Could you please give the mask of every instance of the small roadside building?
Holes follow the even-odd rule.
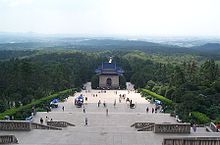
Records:
[[[119,77],[123,75],[124,71],[121,67],[118,67],[116,63],[112,63],[111,57],[109,61],[110,62],[102,62],[102,65],[97,68],[99,69],[96,69],[96,74],[98,75],[99,79],[99,88],[102,89],[120,89],[120,84],[119,84],[120,82]]]

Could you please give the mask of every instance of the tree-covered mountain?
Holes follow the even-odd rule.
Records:
[[[199,112],[205,114],[210,118],[214,120],[220,120],[219,95],[220,91],[219,87],[220,81],[220,71],[218,65],[214,60],[207,60],[199,62],[195,56],[191,55],[173,55],[151,54],[141,51],[111,51],[109,50],[96,52],[74,51],[61,50],[57,51],[47,51],[39,50],[28,56],[28,50],[25,57],[12,58],[0,62],[0,112],[15,106],[20,106],[58,91],[69,88],[76,87],[81,87],[84,82],[91,81],[95,76],[95,69],[100,65],[102,61],[107,61],[108,57],[112,56],[114,61],[125,70],[124,76],[126,81],[130,81],[134,84],[136,88],[145,88],[168,98],[177,104],[175,111],[183,121],[190,121],[189,114],[191,112]],[[24,51],[13,51],[18,56]]]
[[[199,46],[192,47],[192,49],[203,52],[211,52],[209,53],[213,52],[215,53],[216,52],[220,52],[220,43],[206,43],[206,44]]]
[[[12,107],[26,104],[55,92],[65,89],[75,87],[81,87],[83,83],[94,80],[95,76],[95,69],[99,66],[102,61],[106,61],[108,57],[112,57],[125,71],[123,80],[130,81],[134,84],[136,88],[146,88],[168,98],[177,104],[175,111],[183,121],[191,121],[189,117],[189,113],[194,112],[199,112],[204,114],[214,120],[220,120],[219,95],[220,73],[218,65],[220,58],[220,44],[216,43],[209,43],[202,45],[191,47],[182,47],[174,45],[158,43],[154,43],[140,40],[135,40],[108,38],[89,38],[83,37],[79,38],[67,37],[45,37],[47,38],[21,36],[17,40],[17,36],[7,39],[0,35],[0,112]]]
[[[201,54],[205,56],[206,52],[215,54],[219,49],[219,43],[207,43],[207,44],[190,47],[181,47],[176,45],[172,45],[172,43],[167,44],[161,43],[157,43],[144,40],[135,40],[106,37],[107,38],[91,37],[64,37],[40,36],[36,35],[28,37],[28,35],[6,35],[0,34],[0,50],[36,50],[34,49],[41,50],[61,50],[59,49],[68,50],[93,51],[108,50],[116,50],[125,51],[123,50],[129,51],[138,50],[143,51],[149,53],[162,53],[169,54],[173,53],[196,54]],[[177,39],[174,44],[178,43]],[[182,43],[183,40],[178,40]],[[185,40],[184,43],[188,43]]]

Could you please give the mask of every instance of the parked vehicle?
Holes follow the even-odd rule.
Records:
[[[81,94],[80,96],[76,98],[74,103],[77,108],[81,108],[84,102],[84,98]]]
[[[50,107],[53,108],[58,108],[58,102],[60,102],[60,100],[59,99],[55,99],[50,102]]]

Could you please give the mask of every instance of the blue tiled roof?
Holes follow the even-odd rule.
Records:
[[[98,69],[96,69],[96,73],[99,74],[114,74],[121,75],[125,72],[119,67],[117,67],[116,63],[108,63],[104,62],[106,63],[102,63],[101,67],[100,65]]]
[[[102,65],[102,69],[114,69],[115,71],[116,67],[116,64],[110,63],[103,63]]]

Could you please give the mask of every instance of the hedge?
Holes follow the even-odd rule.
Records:
[[[194,122],[196,122],[198,124],[203,124],[211,122],[210,121],[210,119],[207,115],[200,112],[191,112],[191,116]]]
[[[168,105],[169,105],[173,106],[174,104],[172,100],[168,99],[165,97],[155,93],[149,90],[145,89],[141,89],[140,91],[143,96],[145,96],[147,94],[153,97],[154,98],[159,100]]]
[[[22,106],[21,106],[17,108],[13,108],[9,109],[2,113],[0,113],[0,120],[2,120],[6,117],[4,116],[13,116],[18,113],[21,112],[31,109],[34,106],[36,106],[52,100],[53,99],[54,99],[62,95],[66,95],[74,92],[78,89],[68,89],[63,91],[62,91],[46,97],[34,101],[29,104]]]

